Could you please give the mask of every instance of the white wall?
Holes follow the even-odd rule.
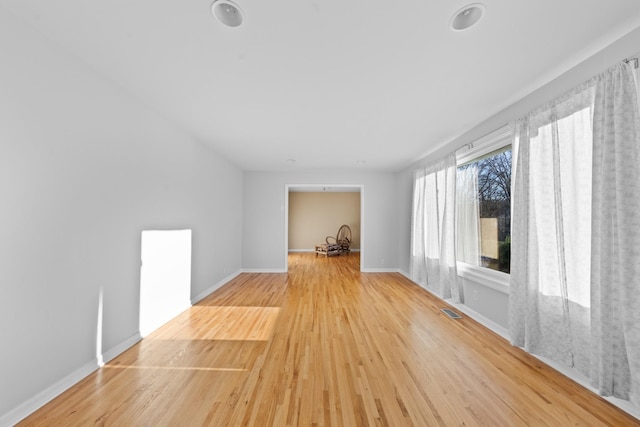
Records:
[[[412,171],[417,167],[441,158],[445,155],[498,129],[535,108],[550,101],[556,97],[612,66],[623,59],[634,56],[640,49],[640,29],[637,29],[565,73],[499,113],[488,119],[452,141],[442,141],[442,147],[397,174],[397,190],[399,195],[399,269],[407,275],[409,271],[409,262],[411,205]],[[482,283],[464,279],[465,291],[478,291],[478,301],[467,299],[466,305],[505,328],[507,327],[508,311],[508,296],[482,285]]]
[[[193,229],[191,296],[199,295],[241,267],[242,171],[167,123],[161,117],[136,102],[117,87],[0,9],[0,321],[0,424],[38,400],[35,396],[74,374],[95,366],[97,346],[108,352],[135,341],[138,332],[141,232],[147,229]],[[96,346],[100,293],[103,292],[102,341]]]
[[[382,172],[376,173],[361,173],[350,171],[334,171],[298,172],[244,172],[244,203],[242,253],[242,267],[247,270],[272,271],[286,271],[285,240],[285,184],[324,184],[333,185],[338,184],[363,185],[362,200],[363,221],[361,225],[362,251],[361,267],[364,271],[389,270],[396,270],[398,266],[397,241],[397,203],[395,174]]]

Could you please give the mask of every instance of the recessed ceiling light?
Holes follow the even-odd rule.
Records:
[[[455,31],[462,31],[467,29],[476,24],[483,16],[485,11],[485,6],[480,3],[473,3],[462,8],[454,14],[450,22],[451,28]]]
[[[235,27],[239,26],[243,20],[243,15],[241,9],[236,4],[229,0],[217,0],[212,3],[211,8],[212,13],[217,20],[226,26]]]

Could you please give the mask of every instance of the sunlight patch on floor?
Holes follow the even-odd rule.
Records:
[[[268,341],[273,334],[275,326],[281,310],[279,307],[224,306],[193,306],[187,312],[183,313],[185,319],[190,319],[180,327],[169,330],[160,330],[155,334],[150,335],[147,339],[198,340],[262,341]]]

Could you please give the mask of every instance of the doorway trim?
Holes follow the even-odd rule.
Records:
[[[289,195],[292,188],[313,191],[319,191],[323,188],[329,187],[334,191],[338,192],[342,189],[357,189],[360,194],[360,271],[363,272],[363,262],[365,250],[365,232],[366,228],[365,217],[365,186],[362,184],[285,184],[284,192],[285,190],[284,219],[284,272],[288,272],[288,254],[289,250],[288,243],[289,221],[288,212],[289,214]]]

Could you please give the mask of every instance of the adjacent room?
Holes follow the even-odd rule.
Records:
[[[0,426],[167,425],[343,426],[368,425],[640,425],[640,111],[639,102],[640,4],[636,0],[515,2],[506,0],[384,3],[380,2],[213,0],[190,2],[0,0],[0,256]]]
[[[360,252],[361,244],[361,188],[345,186],[324,186],[288,186],[287,203],[287,244],[286,253],[295,252],[313,252],[317,255],[328,257],[332,256],[347,255],[353,252]]]

